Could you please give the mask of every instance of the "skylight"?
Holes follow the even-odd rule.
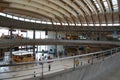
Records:
[[[94,12],[92,8],[89,3],[90,2],[88,2],[85,0],[84,1],[91,11]]]
[[[19,17],[19,20],[24,21],[24,18]]]
[[[35,20],[31,20],[31,22],[35,22]]]
[[[117,0],[112,0],[112,4],[114,5],[118,4]]]
[[[13,16],[13,19],[17,19],[17,21],[19,17],[15,16]]]
[[[52,24],[52,22],[47,22],[47,24]]]
[[[108,12],[110,11],[109,8],[108,4],[106,0],[103,0],[103,3],[105,7],[107,13]]]
[[[100,13],[101,11],[100,7],[96,0],[93,0],[95,5],[97,8]]]
[[[114,11],[118,11],[118,4],[117,0],[112,0],[112,4],[113,8]]]
[[[36,23],[41,23],[41,21],[36,21]]]
[[[7,16],[8,18],[12,18],[12,15],[8,15],[7,13]]]
[[[108,0],[112,3],[112,7],[114,12],[118,11],[118,4],[117,0]],[[104,6],[106,10],[106,12],[109,12],[110,11],[107,0],[102,0]],[[97,1],[98,0],[93,0],[94,3],[99,12],[101,12],[101,9]]]
[[[26,19],[24,20],[30,22],[30,19]]]
[[[40,23],[45,24],[46,24],[46,21],[43,21]]]
[[[2,16],[7,16],[5,15],[7,14],[3,13],[0,12],[1,17]]]

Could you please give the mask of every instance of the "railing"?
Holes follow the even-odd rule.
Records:
[[[12,47],[22,45],[29,45],[27,44],[32,45],[55,45],[53,44],[58,45],[75,45],[88,44],[86,45],[91,44],[96,44],[111,45],[118,45],[119,47],[120,43],[118,40],[118,42],[116,41],[102,41],[88,40],[62,40],[48,39],[34,39],[36,40],[32,39],[8,39],[10,40],[6,39],[2,39],[1,41],[0,39],[0,48],[7,47],[5,48],[12,46]]]
[[[74,56],[61,58],[57,59],[48,60],[40,61],[29,62],[21,63],[8,64],[4,64],[0,65],[0,79],[5,79],[3,80],[7,79],[12,80],[21,79],[34,78],[39,77],[43,78],[45,75],[57,72],[62,71],[69,69],[73,69],[74,70],[79,67],[84,67],[86,65],[91,65],[98,62],[103,61],[108,58],[112,58],[112,57],[117,55],[118,52],[120,52],[120,47],[111,49],[103,51],[102,51],[86,54]]]

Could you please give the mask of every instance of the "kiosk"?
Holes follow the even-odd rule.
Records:
[[[18,62],[27,62],[34,61],[34,59],[33,52],[25,51],[16,51],[12,53],[13,57],[12,56],[13,60],[13,61]]]

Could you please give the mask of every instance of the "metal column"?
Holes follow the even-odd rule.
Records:
[[[35,44],[33,44],[33,52],[34,60],[36,58],[35,49]],[[35,40],[35,30],[33,30],[33,40]]]
[[[57,44],[55,44],[55,53],[57,54],[57,58],[59,58],[59,53],[57,51]],[[55,39],[57,39],[57,32],[56,30]]]
[[[12,46],[10,46],[10,64],[12,64]],[[10,39],[12,39],[12,28],[10,28]]]

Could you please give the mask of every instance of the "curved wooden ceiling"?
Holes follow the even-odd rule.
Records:
[[[111,22],[111,23],[115,22],[112,17],[114,16],[112,15],[114,12],[118,12],[117,15],[119,16],[119,10],[114,10],[114,6],[120,7],[118,5],[120,4],[113,5],[113,1],[116,1],[114,0],[1,0],[0,3],[0,11],[6,13],[11,14],[15,15],[13,14],[23,15],[27,17],[28,16],[34,18],[41,19],[47,21],[58,22],[63,23],[67,22],[69,26],[69,23],[75,23],[73,24],[82,23],[80,24],[84,23],[87,24],[91,23],[91,22],[95,24],[96,22],[100,23],[104,20],[105,23]],[[108,18],[106,14],[110,13]],[[116,21],[118,22],[120,21]],[[112,18],[109,18],[110,17]]]

